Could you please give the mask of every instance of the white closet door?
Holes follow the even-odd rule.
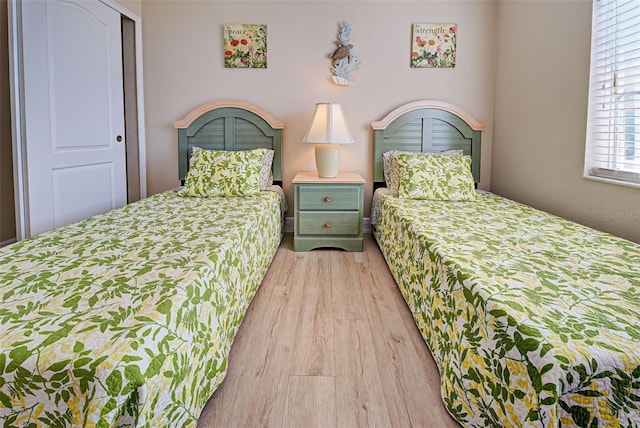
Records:
[[[25,159],[25,186],[27,236],[32,236],[123,205],[127,203],[121,41],[121,17],[118,12],[96,0],[22,1],[23,94],[24,125],[23,155]]]

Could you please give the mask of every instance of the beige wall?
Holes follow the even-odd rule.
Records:
[[[498,52],[496,83],[491,191],[601,230],[640,242],[640,189],[589,181],[582,178],[587,111],[590,49],[591,1],[504,1],[497,4]]]
[[[13,197],[12,153],[10,101],[9,80],[8,47],[7,0],[0,0],[0,122],[0,243],[15,238],[15,209]]]
[[[482,187],[489,188],[494,95],[495,31],[495,3],[480,1],[432,2],[328,1],[142,1],[142,10],[148,188],[150,194],[177,186],[177,134],[171,124],[200,104],[219,99],[239,99],[256,104],[286,122],[284,148],[284,188],[291,203],[292,199],[291,179],[299,171],[315,169],[313,146],[301,142],[311,119],[315,103],[329,101],[342,103],[356,143],[342,148],[341,169],[360,172],[367,181],[365,203],[367,216],[370,208],[372,181],[372,134],[370,123],[381,118],[399,105],[421,99],[444,100],[458,105],[489,125],[483,136],[482,169]],[[456,69],[410,69],[411,23],[452,22],[459,24],[457,62]],[[224,69],[223,64],[223,27],[225,23],[267,24],[268,28],[268,69]],[[361,68],[352,73],[354,87],[340,87],[331,82],[327,54],[335,48],[338,24],[341,20],[348,20],[353,26],[351,41],[353,52],[362,59]]]
[[[177,185],[176,133],[170,124],[201,103],[224,98],[236,98],[258,104],[286,122],[284,160],[284,185],[291,202],[291,179],[298,170],[314,170],[313,147],[301,143],[316,102],[331,101],[343,103],[357,144],[344,147],[340,168],[361,172],[368,181],[366,205],[370,206],[372,167],[372,135],[369,124],[400,104],[419,99],[439,99],[459,105],[489,125],[483,136],[482,187],[567,218],[640,242],[640,192],[635,189],[589,181],[582,178],[589,60],[590,6],[589,1],[413,2],[239,1],[233,2],[120,0],[123,5],[143,17],[143,40],[148,178],[148,189],[152,194]],[[411,69],[408,65],[411,22],[457,22],[459,26],[458,67],[445,70]],[[7,58],[6,0],[0,0],[0,139],[0,241],[11,238],[14,230],[10,155]],[[222,25],[226,23],[263,23],[269,26],[269,68],[265,70],[226,70],[222,64]],[[354,87],[345,88],[330,84],[329,62],[324,56],[333,49],[339,20],[352,22],[354,51],[362,60],[362,68],[353,72]]]
[[[127,9],[140,17],[142,16],[142,0],[115,0],[115,1],[123,6]]]

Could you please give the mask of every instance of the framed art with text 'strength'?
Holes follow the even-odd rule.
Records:
[[[457,24],[451,23],[443,24],[413,24],[411,59],[411,68],[455,68],[456,61]]]

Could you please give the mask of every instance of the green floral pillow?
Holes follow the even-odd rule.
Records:
[[[267,190],[267,188],[273,184],[273,180],[272,165],[274,157],[274,150],[263,148],[258,149],[252,149],[262,152],[263,154],[262,164],[260,174],[260,190]],[[190,165],[193,165],[193,161],[197,161],[193,156],[193,154],[199,151],[206,150],[195,145],[192,150],[192,156],[190,160]]]
[[[382,153],[383,161],[383,168],[384,176],[387,187],[393,195],[398,195],[399,183],[399,176],[396,157],[399,154],[408,154],[426,156],[432,156],[436,155],[445,156],[463,156],[463,150],[459,149],[453,149],[437,152],[416,152],[392,150]]]
[[[266,149],[254,149],[256,150],[236,151],[202,150],[194,150],[190,160],[190,168],[187,174],[183,194],[196,197],[223,196],[244,196],[260,193],[260,174]]]
[[[473,177],[471,173],[471,158],[467,156],[418,156],[406,154],[399,154],[396,156],[398,170],[400,175],[398,197],[406,199],[417,199],[463,201],[473,201],[477,199]]]

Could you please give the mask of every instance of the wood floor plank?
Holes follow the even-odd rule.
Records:
[[[323,428],[336,426],[336,397],[335,380],[333,376],[290,376],[286,400],[286,404],[285,415],[282,426],[285,427],[294,427]]]
[[[330,283],[332,290],[333,303],[336,319],[366,319],[366,311],[362,303],[363,298],[362,293],[362,286],[359,281],[358,269],[355,267],[358,263],[355,255],[359,255],[358,259],[362,259],[361,253],[334,251],[330,253],[331,267],[331,278]]]
[[[197,427],[276,427],[317,426],[328,427],[374,426],[409,427],[459,427],[446,411],[439,396],[440,389],[437,368],[390,273],[382,255],[371,235],[366,235],[363,253],[352,253],[336,250],[292,251],[292,234],[286,235],[270,268],[247,313],[232,347],[227,377],[203,410]],[[344,289],[345,284],[353,284],[353,288]]]
[[[361,283],[368,284],[368,293],[365,294],[363,303],[366,307],[376,356],[382,367],[384,363],[384,370],[380,373],[390,418],[393,426],[399,427],[410,426],[411,422],[406,404],[405,391],[403,385],[397,382],[396,374],[399,361],[403,355],[398,355],[393,344],[393,334],[399,335],[406,334],[403,328],[399,330],[397,325],[404,326],[396,311],[396,307],[393,297],[389,297],[387,281],[389,281],[387,274],[377,266],[380,262],[378,257],[367,254],[360,271]],[[369,240],[365,240],[365,249],[372,244]]]
[[[284,308],[287,298],[284,285],[283,286],[265,287],[256,296],[256,303],[247,314],[242,326],[243,334],[237,336],[230,354],[228,372],[226,377],[216,394],[213,395],[200,418],[200,425],[225,427],[233,426],[247,417],[246,407],[252,407],[256,398],[254,393],[255,385],[259,384],[264,372],[266,363],[273,354],[273,349],[269,345],[269,336],[278,332],[265,333],[261,326],[266,324],[271,325],[274,329],[278,327],[277,318],[281,316],[280,310],[267,310],[260,306],[267,306],[273,308]],[[251,349],[252,354],[251,358],[245,358],[240,354],[243,349]],[[257,316],[252,314],[258,312]]]
[[[304,284],[308,269],[308,253],[294,253],[290,242],[284,247],[279,248],[288,255],[286,263],[294,265],[285,281],[285,289],[286,301],[278,308],[270,307],[266,310],[278,310],[278,315],[274,325],[269,325],[265,322],[261,322],[261,331],[268,331],[267,352],[265,356],[255,353],[253,346],[247,346],[245,358],[262,357],[262,371],[258,382],[254,384],[245,397],[252,397],[252,404],[246,407],[248,411],[241,426],[264,426],[271,427],[280,426],[284,417],[288,384],[294,359],[295,341],[298,334],[298,324],[299,314],[303,301]]]
[[[392,426],[435,426],[442,427],[458,425],[447,412],[438,395],[434,396],[434,382],[439,392],[439,376],[434,377],[437,372],[437,367],[416,326],[409,310],[397,287],[393,290],[388,289],[389,281],[395,284],[374,239],[365,240],[365,246],[375,246],[376,251],[367,252],[367,257],[360,272],[362,284],[368,284],[369,293],[365,294],[364,303],[367,310],[376,356],[386,369],[380,371],[385,395],[389,410]]]
[[[338,398],[337,403],[337,426],[352,427],[387,427],[391,425],[380,374],[381,368],[378,364],[367,320],[350,320],[336,319],[336,342],[340,344],[336,349],[336,394]]]
[[[295,346],[295,353],[292,374],[297,375],[314,376],[323,375],[332,377],[335,373],[335,350],[333,326],[334,315],[333,306],[331,280],[332,260],[331,253],[336,250],[317,250],[310,254],[307,273],[304,283],[302,304],[300,308]]]

